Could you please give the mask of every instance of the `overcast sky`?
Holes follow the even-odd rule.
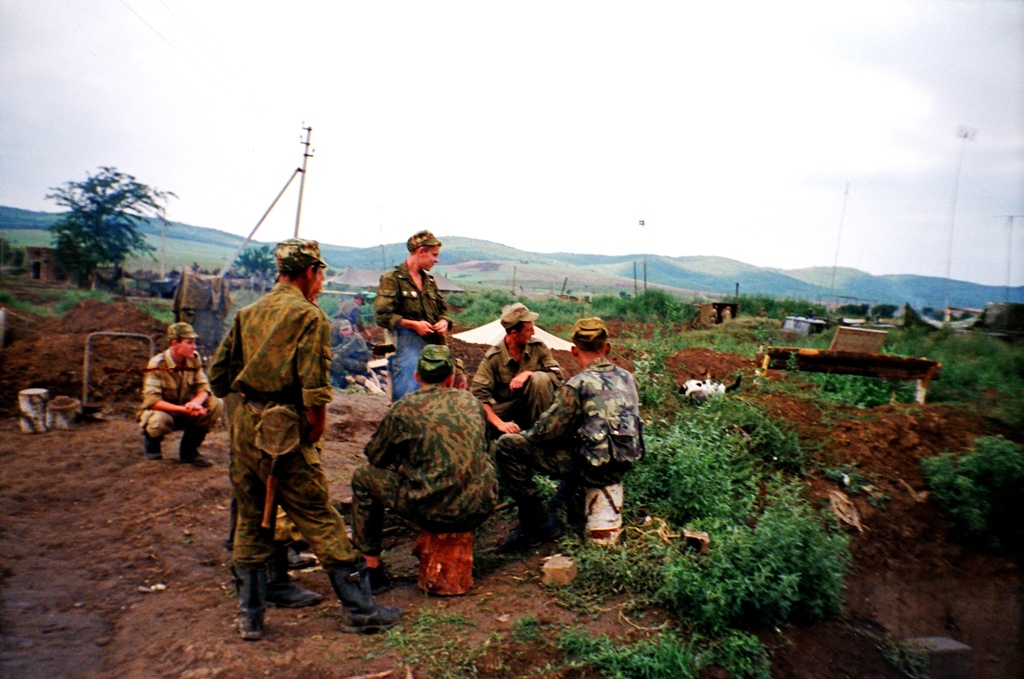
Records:
[[[144,0],[0,0],[0,205],[57,212],[47,190],[109,164],[177,197],[167,207],[173,220],[247,235],[302,161],[304,125],[312,126],[312,156],[306,178],[299,235],[335,244],[361,247],[405,240],[415,230],[486,239],[531,251],[724,256],[764,267],[847,266],[877,274],[917,273],[1001,285],[1024,285],[1024,3],[1016,1],[752,2],[411,2]],[[288,238],[294,232],[299,189],[297,178],[255,237],[266,242]],[[971,140],[957,136],[962,125],[977,131]]]

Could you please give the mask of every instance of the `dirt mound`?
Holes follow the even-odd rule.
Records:
[[[59,395],[81,398],[82,394],[86,341],[90,333],[102,331],[135,333],[152,337],[157,351],[166,348],[166,326],[128,303],[107,304],[96,300],[82,300],[58,322],[37,320],[0,352],[0,414],[13,415],[18,412],[17,393],[25,388],[44,388],[49,390],[51,397]],[[140,396],[143,369],[150,355],[150,343],[139,338],[98,336],[90,344],[90,368],[88,402],[131,410]]]
[[[711,350],[700,348],[692,348],[677,352],[669,356],[666,361],[667,365],[675,377],[677,384],[681,384],[687,380],[694,379],[704,380],[708,378],[723,382],[730,381],[740,374],[746,376],[752,373],[756,366],[755,360],[737,354],[716,352]]]

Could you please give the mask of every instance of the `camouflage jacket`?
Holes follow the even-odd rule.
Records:
[[[555,383],[559,387],[561,382],[559,365],[546,345],[538,338],[531,338],[524,349],[521,359],[517,361],[512,358],[504,341],[500,341],[489,349],[480,363],[473,378],[471,389],[473,395],[483,403],[494,404],[511,401],[517,396],[509,388],[510,381],[519,373],[525,371],[544,371],[556,376]]]
[[[365,454],[372,465],[393,470],[403,478],[408,501],[416,517],[427,522],[452,523],[469,514],[490,511],[499,499],[495,470],[487,451],[483,408],[470,393],[436,384],[424,386],[406,395],[392,405],[366,447]]]
[[[232,391],[265,398],[284,404],[313,407],[328,404],[333,396],[330,380],[331,349],[329,319],[319,307],[306,299],[298,288],[290,283],[278,282],[270,292],[252,304],[238,311],[229,332],[218,348],[210,365],[209,376],[215,395],[223,396]]]
[[[349,337],[344,339],[333,348],[333,357],[331,367],[331,373],[336,379],[348,375],[364,374],[367,370],[367,364],[370,359],[371,354],[366,342],[362,336],[353,332]]]
[[[434,279],[428,272],[422,270],[423,290],[418,289],[410,276],[407,265],[403,262],[381,277],[374,304],[376,324],[391,331],[396,329],[403,318],[416,321],[424,320],[432,324],[444,319],[448,320],[446,303],[438,288]],[[427,338],[428,343],[444,343],[443,336],[432,335]]]
[[[171,355],[171,350],[167,349],[149,360],[143,381],[142,398],[142,410],[148,409],[161,400],[177,405],[184,405],[202,391],[212,393],[211,385],[201,366],[201,361],[197,356],[187,359],[183,365],[177,367]]]
[[[562,439],[571,439],[571,444],[595,467],[613,460],[632,463],[644,456],[645,448],[642,436],[642,421],[639,415],[639,400],[634,378],[629,372],[616,366],[604,356],[595,360],[558,390],[553,404],[529,430],[522,433],[525,439],[534,444],[550,443]]]

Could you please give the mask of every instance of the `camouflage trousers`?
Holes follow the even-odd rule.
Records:
[[[348,538],[343,519],[330,503],[327,479],[320,462],[318,449],[303,442],[300,450],[277,457],[275,472],[278,482],[276,498],[279,506],[285,512],[327,571],[355,562],[359,557]],[[274,535],[260,528],[270,467],[269,460],[255,445],[256,429],[260,421],[261,410],[248,402],[235,409],[232,417],[231,462],[231,479],[238,512],[238,516],[233,545],[233,561],[238,568],[258,568],[270,558],[274,550]]]
[[[173,415],[164,411],[144,410],[139,417],[140,427],[145,434],[151,437],[160,439],[174,431],[194,427],[208,432],[219,422],[224,411],[223,402],[220,398],[210,395],[205,404],[207,413],[200,417],[194,417],[187,415]]]
[[[391,509],[404,519],[423,529],[435,532],[451,533],[475,530],[489,517],[493,510],[493,502],[481,502],[467,493],[461,494],[457,507],[450,506],[445,508],[443,517],[434,516],[409,502],[403,477],[393,471],[364,464],[355,470],[352,480],[352,518],[353,540],[363,554],[374,556],[381,554],[384,509]]]
[[[507,434],[499,438],[495,447],[496,464],[505,488],[517,503],[526,498],[538,495],[538,488],[533,478],[535,474],[542,474],[555,479],[571,481],[577,488],[594,488],[619,483],[632,464],[613,460],[600,466],[592,466],[580,450],[580,443],[576,438],[560,440],[542,446],[533,444],[520,434]]]
[[[551,373],[540,371],[533,373],[515,398],[504,402],[492,404],[492,408],[497,416],[506,421],[514,421],[523,430],[529,429],[550,406],[554,400],[556,389]],[[502,433],[488,423],[487,431],[490,438],[497,438]]]

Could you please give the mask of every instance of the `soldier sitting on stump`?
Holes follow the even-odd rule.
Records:
[[[222,400],[214,396],[196,350],[197,335],[189,323],[179,322],[170,325],[167,331],[170,347],[149,360],[143,382],[143,403],[138,416],[144,439],[144,455],[147,460],[161,460],[161,442],[166,435],[176,430],[183,430],[179,453],[180,461],[199,467],[209,467],[213,463],[197,451],[210,430],[220,419],[223,408]]]
[[[499,472],[518,509],[519,525],[509,535],[500,549],[504,551],[515,551],[558,538],[561,530],[558,520],[542,502],[533,478],[536,472],[564,481],[558,493],[571,499],[584,488],[609,486],[618,482],[645,453],[636,384],[632,374],[614,364],[607,358],[610,348],[607,329],[600,318],[578,319],[573,328],[573,355],[583,370],[559,388],[553,405],[543,413],[532,427],[521,434],[504,434],[496,442],[496,459]]]
[[[370,572],[372,591],[376,593],[390,589],[390,580],[380,560],[384,510],[390,508],[422,529],[437,533],[455,533],[473,531],[489,517],[498,499],[496,473],[487,451],[484,412],[478,401],[468,391],[452,388],[456,363],[446,345],[426,345],[419,357],[414,377],[421,386],[392,405],[364,450],[369,463],[356,469],[352,478],[353,499],[352,512],[353,542],[363,554]]]

